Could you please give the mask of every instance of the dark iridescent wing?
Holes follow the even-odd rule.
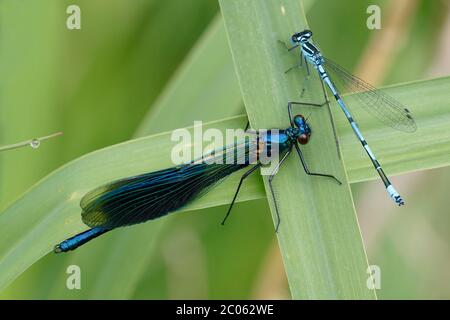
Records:
[[[162,216],[179,209],[206,192],[218,181],[245,166],[236,164],[189,164],[128,178],[116,181],[96,189],[85,195],[81,202],[83,222],[91,227],[113,228],[140,223]]]
[[[381,90],[376,88],[359,78],[353,75],[331,60],[324,58],[324,66],[332,81],[339,89],[349,93],[353,93],[355,97],[359,99],[363,108],[368,112],[380,120],[384,124],[398,130],[408,132],[414,132],[417,128],[416,124],[409,110],[402,104],[392,97]]]
[[[231,145],[207,154],[202,158],[187,164],[123,179],[107,184],[91,191],[83,197],[80,204],[82,209],[82,219],[84,223],[91,227],[113,228],[140,223],[157,218],[179,209],[208,191],[215,183],[246,166],[251,162],[250,155],[256,154],[258,140],[256,134],[240,143]]]

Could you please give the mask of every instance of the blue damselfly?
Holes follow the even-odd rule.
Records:
[[[313,33],[309,29],[296,33],[291,37],[292,47],[287,49],[290,51],[298,47],[300,48],[300,58],[298,66],[288,69],[287,72],[297,67],[303,67],[303,62],[309,76],[309,69],[308,64],[312,64],[317,71],[320,78],[330,90],[350,124],[353,130],[369,157],[372,163],[384,184],[389,195],[399,206],[404,204],[403,199],[392,185],[384,172],[380,163],[376,158],[362,134],[357,124],[352,116],[340,94],[341,90],[353,93],[353,96],[359,99],[359,104],[385,124],[395,129],[407,132],[413,132],[417,129],[416,124],[409,110],[399,102],[384,92],[363,81],[363,80],[353,75],[337,64],[323,56],[317,46],[313,44],[311,38]],[[322,104],[310,103],[303,102],[302,105],[321,106],[327,103],[328,101]]]
[[[56,253],[73,250],[87,242],[107,232],[119,227],[137,224],[164,216],[179,209],[203,195],[226,177],[237,171],[252,166],[241,177],[239,184],[226,214],[222,222],[224,224],[230,213],[243,182],[249,175],[264,165],[261,159],[262,154],[268,155],[275,149],[278,153],[277,162],[270,174],[268,180],[276,212],[277,222],[276,230],[278,230],[280,218],[272,184],[275,174],[294,148],[307,175],[330,178],[341,184],[339,180],[333,175],[311,172],[303,156],[300,145],[308,144],[311,134],[311,129],[304,117],[300,115],[293,116],[291,109],[294,102],[289,102],[288,107],[290,126],[283,130],[274,129],[270,130],[246,130],[246,138],[206,154],[199,159],[170,168],[126,178],[112,182],[88,192],[81,200],[80,205],[82,209],[82,220],[90,229],[63,241],[54,248]]]

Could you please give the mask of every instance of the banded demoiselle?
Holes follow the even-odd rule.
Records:
[[[288,109],[291,127],[281,130],[274,129],[265,131],[247,130],[248,138],[209,153],[194,161],[162,170],[143,174],[114,181],[91,191],[82,198],[80,204],[82,211],[81,216],[84,223],[91,228],[68,239],[55,246],[55,253],[70,251],[97,237],[118,227],[133,225],[164,216],[179,209],[203,195],[226,177],[244,168],[254,165],[242,175],[236,191],[222,224],[225,222],[230,213],[244,179],[263,165],[260,158],[261,153],[269,154],[271,150],[278,150],[279,160],[269,176],[268,180],[276,211],[277,221],[276,231],[278,230],[280,218],[272,184],[275,174],[288,156],[295,148],[304,170],[308,175],[319,176],[334,179],[337,183],[342,184],[334,175],[312,172],[310,171],[299,146],[308,143],[311,135],[311,128],[302,115],[292,116],[291,106],[296,102],[289,102]],[[219,159],[223,161],[213,161]]]

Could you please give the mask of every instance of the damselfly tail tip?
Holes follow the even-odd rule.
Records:
[[[395,202],[396,202],[398,206],[401,206],[405,204],[404,200],[400,197],[402,196],[398,196],[395,198]]]
[[[400,195],[392,185],[389,185],[386,189],[390,196],[396,203],[399,206],[401,206],[405,204],[405,203],[401,196]]]
[[[54,253],[59,253],[63,252],[63,251],[60,245],[58,244],[59,245],[55,245],[54,249]]]

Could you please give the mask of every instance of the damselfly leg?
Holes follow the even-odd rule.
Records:
[[[290,47],[286,44],[287,43],[281,40],[278,40],[279,43],[283,45],[286,49],[288,51],[290,51],[300,46],[300,45],[297,44],[292,47]]]
[[[291,101],[293,102],[288,102],[288,112],[291,125],[294,126],[293,118],[292,105],[297,105],[315,107],[321,107],[325,105],[329,101],[325,101],[325,102],[320,104],[318,103],[300,102],[295,102]]]
[[[279,226],[281,221],[278,207],[274,190],[273,185],[273,181],[275,176],[279,169],[282,164],[292,151],[291,147],[285,154],[273,170],[269,177],[268,181],[276,213],[277,221],[276,228],[276,232],[278,232]],[[302,154],[300,148],[296,143],[294,145],[299,155],[305,172],[309,175],[320,176],[334,179],[339,185],[343,184],[334,176],[332,175],[310,172],[310,171]]]
[[[276,212],[277,222],[276,228],[276,232],[278,232],[278,230],[280,223],[280,217],[277,203],[272,183],[273,180],[280,167],[285,160],[291,152],[292,148],[288,150],[275,167],[269,176],[269,177],[268,181],[273,201]]]
[[[339,145],[340,146],[336,130],[329,105],[329,101],[327,99],[325,102],[321,103],[299,102],[288,102],[288,112],[291,125],[293,125],[293,118],[292,105],[296,105],[310,107],[322,107],[326,105],[327,106],[330,122],[332,126],[333,133],[335,141],[338,157],[340,159]],[[325,90],[324,86],[323,88],[323,82],[322,85],[323,90]]]
[[[295,69],[300,68],[302,67],[303,63],[303,56],[300,56],[298,61],[297,64],[291,67],[286,70],[285,69],[285,74],[286,74]],[[298,47],[299,46],[296,46],[289,48],[285,42],[280,40],[277,41],[284,46],[287,51],[290,51]]]
[[[306,57],[303,56],[303,52],[301,52],[299,58],[299,59],[296,65],[291,67],[284,72],[285,73],[287,73],[295,69],[304,67],[303,66],[303,61],[305,61],[306,73],[307,77],[306,75],[307,80],[311,74],[309,71],[308,61],[306,61]],[[278,40],[278,42],[282,44],[286,49],[287,51],[291,51],[300,46],[297,45],[293,46],[294,47],[289,47],[284,41]],[[303,88],[302,95],[303,97],[303,92],[304,90]]]
[[[242,184],[245,179],[252,173],[256,170],[261,167],[261,164],[259,163],[247,171],[242,175],[236,191],[234,195],[233,199],[225,216],[221,224],[224,225],[231,211],[236,200],[238,194],[240,190]]]
[[[249,121],[247,121],[247,123],[245,127],[244,131],[247,131],[249,129],[250,125]]]
[[[333,175],[320,173],[312,172],[309,169],[303,155],[301,150],[297,143],[296,145],[294,145],[301,161],[303,167],[306,174],[310,175],[317,176],[325,177],[333,179],[340,185],[343,183]]]

